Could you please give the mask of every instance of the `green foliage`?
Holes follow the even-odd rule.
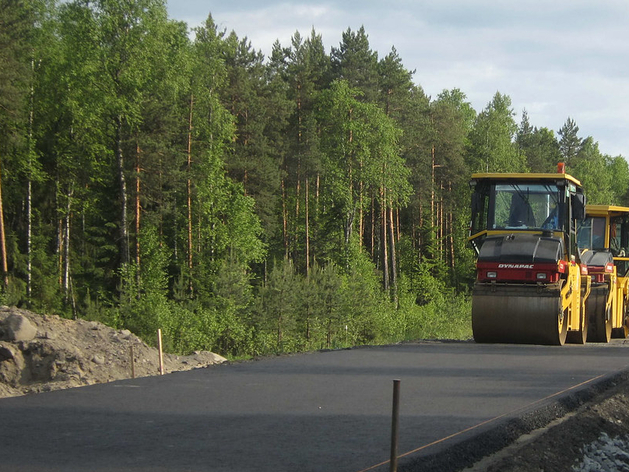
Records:
[[[370,48],[366,29],[344,31],[341,43],[327,56],[321,35],[295,33],[287,48],[276,42],[268,62],[246,39],[219,29],[210,15],[191,40],[186,24],[169,20],[162,0],[70,2],[0,0],[0,83],[0,164],[9,282],[0,295],[2,302],[94,320],[129,329],[154,344],[157,329],[162,328],[166,348],[177,353],[212,350],[231,358],[434,337],[464,339],[471,336],[469,290],[474,278],[474,255],[466,243],[470,194],[467,183],[471,171],[553,171],[560,158],[584,184],[590,203],[629,203],[629,166],[623,157],[603,155],[593,137],[579,138],[577,124],[571,119],[557,132],[531,126],[525,111],[518,128],[509,97],[497,92],[485,109],[477,113],[459,88],[441,92],[434,101],[424,93],[394,48],[381,60]]]
[[[619,205],[627,202],[627,190],[629,183],[629,166],[623,157],[612,158],[601,153],[598,148],[598,143],[593,142],[593,138],[589,137],[582,140],[577,156],[573,160],[573,165],[568,168],[573,175],[581,180],[586,192],[588,203],[593,204]]]
[[[417,287],[411,288],[410,281],[403,277],[401,281],[400,296],[400,308],[394,313],[388,313],[381,319],[382,325],[381,332],[387,336],[382,342],[389,342],[403,340],[430,339],[444,339],[463,340],[472,338],[471,319],[471,301],[468,296],[462,294],[456,295],[446,289],[446,294],[439,292],[444,286],[425,271],[416,283],[421,286],[420,298],[427,302],[421,305],[416,304],[417,293]]]
[[[514,120],[514,113],[511,107],[511,99],[507,96],[497,92],[492,100],[483,111],[477,117],[469,138],[470,146],[468,156],[469,164],[472,170],[478,172],[516,172],[525,170],[525,162],[514,143],[514,139],[517,129],[517,125]]]
[[[608,158],[608,162],[607,167],[609,174],[613,176],[611,184],[611,190],[614,196],[613,200],[614,204],[627,206],[629,203],[629,164],[623,156],[617,156],[612,158]]]
[[[24,119],[23,101],[28,92],[31,71],[29,50],[31,46],[30,39],[34,32],[33,25],[34,21],[32,7],[29,3],[17,0],[1,0],[0,5],[0,56],[0,153],[5,154],[9,143],[14,144],[22,138],[20,131],[20,119]]]
[[[57,312],[64,311],[62,294],[59,288],[58,277],[55,271],[56,267],[56,261],[50,257],[48,250],[50,242],[41,232],[37,231],[36,235],[33,239],[32,264],[33,268],[32,275],[34,289],[31,299],[31,308],[39,312]],[[25,295],[23,292],[20,298],[9,302],[11,304],[18,304]],[[21,270],[25,271],[25,265],[20,263]]]
[[[607,165],[607,158],[601,154],[598,149],[598,145],[590,138],[583,140],[577,156],[572,159],[573,165],[569,167],[570,172],[573,172],[576,177],[580,179],[586,191],[588,203],[595,204],[613,204],[615,197],[612,191],[612,183],[613,175],[608,172]]]
[[[331,51],[331,69],[335,78],[342,78],[347,81],[349,87],[356,89],[361,90],[364,95],[364,100],[368,102],[374,102],[377,86],[377,72],[378,62],[377,53],[371,50],[369,44],[368,35],[362,26],[355,32],[348,28],[342,35],[342,40],[338,48],[333,47]]]
[[[166,294],[167,283],[166,268],[168,264],[168,257],[165,251],[159,245],[157,235],[152,231],[146,231],[142,237],[142,245],[144,249],[141,260],[145,261],[139,267],[136,262],[123,266],[121,275],[122,285],[120,300],[117,310],[116,322],[120,327],[124,327],[136,333],[146,339],[151,339],[160,327],[160,321],[169,311],[168,300]]]
[[[381,109],[374,105],[361,102],[357,97],[361,95],[358,90],[350,88],[345,80],[333,82],[329,89],[321,94],[320,115],[324,136],[321,143],[323,155],[323,167],[325,178],[323,184],[326,203],[330,212],[326,216],[338,225],[343,224],[339,229],[343,233],[342,246],[336,249],[342,252],[349,245],[357,218],[361,210],[365,209],[372,195],[384,208],[392,204],[405,205],[412,191],[408,179],[410,173],[399,153],[398,142],[401,131],[390,118],[385,115]]]
[[[574,120],[569,117],[558,133],[560,137],[559,144],[559,148],[563,161],[568,165],[574,164],[574,160],[576,159],[583,142],[578,136],[579,128]]]
[[[181,304],[170,302],[167,310],[160,313],[159,323],[162,327],[165,347],[174,352],[186,354],[201,350],[217,352],[230,357],[236,357],[252,353],[252,331],[236,315],[232,310],[218,311],[211,308],[199,308],[195,309],[187,308]]]
[[[537,127],[533,128],[528,121],[528,115],[525,110],[523,114],[521,123],[517,133],[516,142],[520,151],[525,155],[528,168],[531,172],[550,173],[555,172],[557,164],[562,160],[560,146],[555,137],[552,131],[545,128],[538,129]]]
[[[377,328],[378,324],[378,318],[387,311],[395,311],[395,304],[389,301],[387,294],[382,292],[380,288],[380,283],[373,264],[364,252],[359,252],[352,258],[349,268],[344,275],[341,290],[342,300],[341,304],[342,315],[339,319],[341,332],[345,323],[345,343],[350,345],[371,344],[379,342],[380,333]]]
[[[315,265],[307,277],[295,273],[293,264],[289,261],[278,263],[269,275],[269,279],[260,292],[260,306],[257,313],[256,332],[275,333],[275,340],[264,337],[265,345],[260,345],[258,353],[334,348],[379,342],[379,319],[384,310],[395,308],[386,302],[381,292],[373,266],[366,257],[355,259],[348,271],[342,271],[332,264],[321,266]]]

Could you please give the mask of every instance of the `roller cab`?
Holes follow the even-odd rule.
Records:
[[[582,258],[582,262],[587,265],[592,287],[592,293],[586,307],[588,314],[589,328],[588,341],[599,342],[609,342],[611,337],[626,338],[629,333],[628,299],[629,269],[629,207],[606,205],[586,205],[586,219],[580,223],[578,231],[578,245]]]
[[[472,221],[469,241],[477,254],[477,279],[474,285],[472,307],[472,323],[474,338],[477,342],[548,344],[562,345],[567,341],[581,343],[586,342],[588,326],[585,305],[591,286],[586,267],[580,263],[577,241],[577,225],[585,216],[585,198],[580,181],[564,173],[548,174],[472,174]]]

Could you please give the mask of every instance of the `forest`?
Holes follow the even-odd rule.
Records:
[[[218,28],[210,13],[201,28],[170,19],[163,0],[0,0],[0,268],[2,275],[0,302],[67,317],[97,320],[116,328],[127,328],[150,342],[161,327],[167,350],[182,353],[206,349],[232,358],[429,338],[463,339],[471,337],[469,292],[474,278],[474,256],[467,244],[469,228],[469,180],[472,172],[554,172],[559,161],[584,184],[589,203],[628,205],[629,167],[624,157],[604,155],[593,136],[580,136],[578,124],[569,116],[559,131],[531,125],[525,109],[517,116],[508,94],[497,92],[483,110],[474,110],[461,89],[444,90],[435,98],[426,95],[393,47],[383,58],[371,49],[365,28],[344,30],[340,43],[327,50],[317,31],[295,32],[289,44],[274,43],[267,58],[247,38]]]

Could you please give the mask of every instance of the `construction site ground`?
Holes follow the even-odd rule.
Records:
[[[159,357],[156,349],[148,346],[129,331],[111,329],[99,323],[80,320],[68,320],[52,315],[42,316],[17,308],[0,307],[0,397],[16,396],[95,384],[130,378],[132,373],[131,352],[134,358],[133,364],[136,377],[159,375]],[[627,447],[629,436],[629,376],[625,371],[592,389],[589,397],[575,397],[575,403],[558,417],[520,437],[513,443],[500,451],[489,454],[466,471],[537,471],[612,470],[629,471],[629,456]],[[164,355],[164,368],[167,373],[198,368],[226,361],[221,356],[208,352],[199,352],[189,356]],[[12,339],[16,322],[20,329],[16,330],[18,338],[25,330],[31,339]],[[400,470],[416,470],[412,463],[401,462]],[[625,340],[614,340],[615,345],[627,346],[629,355],[629,346]],[[24,320],[33,328],[24,330]]]

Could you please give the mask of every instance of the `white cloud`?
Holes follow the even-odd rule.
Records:
[[[278,1],[242,0],[236,3],[209,2],[209,9],[220,28],[236,31],[239,37],[248,37],[253,47],[268,54],[276,40],[286,47],[296,30],[306,37],[313,27],[321,36],[327,49],[338,46],[342,34],[348,27],[355,31],[364,25],[372,47],[382,58],[394,45],[406,68],[416,71],[415,80],[433,98],[444,89],[460,88],[478,111],[482,110],[497,91],[511,96],[514,109],[519,115],[525,107],[533,125],[558,130],[569,116],[576,120],[583,138],[592,135],[604,153],[629,155],[629,118],[624,117],[629,104],[629,63],[623,59],[629,56],[629,32],[625,21],[629,16],[629,2],[622,0],[554,0],[522,0],[516,3],[497,0],[372,0]],[[170,15],[195,27],[207,18],[208,2],[201,0],[171,0]]]
[[[329,37],[335,35],[340,36],[340,31],[334,27],[329,26],[329,19],[340,14],[329,6],[286,3],[274,3],[269,5],[245,11],[227,11],[212,15],[219,27],[230,31],[234,30],[240,37],[247,37],[251,42],[254,49],[262,50],[265,54],[269,54],[276,39],[284,46],[288,46],[293,35],[298,30],[302,36],[309,35],[314,26],[317,33],[322,35],[324,42]],[[319,23],[326,26],[319,28]]]

